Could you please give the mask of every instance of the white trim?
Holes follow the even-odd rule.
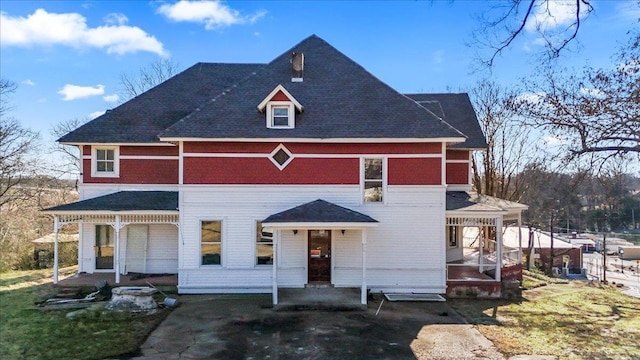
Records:
[[[374,157],[399,158],[441,158],[442,154],[438,153],[414,154],[393,153],[391,154],[372,154],[352,153],[330,154],[312,154],[296,154],[295,157],[300,158],[315,158],[319,159],[336,158],[360,158],[364,156],[369,158]],[[220,153],[213,152],[209,153],[183,153],[183,157],[200,157],[223,158],[263,158],[272,156],[272,154],[262,153]]]
[[[178,163],[179,169],[178,168],[179,173],[178,176],[179,174],[178,184],[181,185],[184,183],[184,144],[181,140],[178,145],[179,147],[179,154],[178,156],[179,160],[179,165]]]
[[[280,91],[282,91],[286,97],[290,100],[290,102],[294,104],[298,111],[303,111],[303,106],[285,89],[283,85],[278,84],[271,92],[257,107],[260,112],[264,111],[265,108],[269,102],[273,102],[270,100]]]
[[[469,163],[469,160],[446,160],[446,162],[447,164],[452,163],[460,163],[465,164]]]
[[[43,210],[40,212],[44,214],[61,215],[110,215],[114,216],[119,215],[179,215],[179,210],[148,210],[126,211],[118,211],[96,210],[85,210],[81,211],[71,210]]]
[[[293,154],[282,144],[279,144],[268,156],[268,158],[278,169],[282,171],[294,158]],[[279,152],[280,150],[284,151],[289,157],[283,164],[279,164],[274,158],[275,154]]]
[[[446,164],[446,148],[447,144],[446,143],[442,143],[442,148],[441,153],[442,151],[441,166],[441,184],[445,185],[447,184],[446,179],[446,173],[447,169]]]
[[[164,156],[144,155],[120,155],[120,159],[131,160],[179,160],[179,156]]]
[[[98,146],[91,146],[91,176],[98,178],[118,178],[120,169],[119,164],[120,161],[119,148],[118,146]],[[113,150],[114,154],[113,167],[113,172],[99,172],[97,169],[97,150]]]
[[[151,147],[160,146],[164,147],[169,146],[175,146],[175,144],[169,142],[165,142],[161,140],[162,141],[151,143],[121,143],[117,142],[111,143],[89,142],[61,142],[59,143],[67,145],[84,146],[141,146],[146,146]]]
[[[84,149],[83,145],[78,145],[80,159],[79,160],[79,170],[78,185],[82,185],[83,184],[84,172]]]
[[[379,223],[377,222],[303,222],[263,222],[263,226],[278,228],[278,230],[305,230],[303,229],[324,230],[359,229],[373,227],[377,227]]]
[[[440,142],[450,143],[463,142],[465,138],[461,137],[449,138],[329,138],[272,138],[268,137],[262,138],[208,138],[186,137],[167,137],[159,139],[162,141],[173,142],[185,141],[186,142],[254,142],[258,143],[267,142],[287,142],[310,143],[369,143],[373,144],[388,143],[442,143]]]

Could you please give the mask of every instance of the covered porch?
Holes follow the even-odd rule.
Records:
[[[503,236],[508,224],[521,224],[521,213],[529,207],[525,205],[488,196],[464,192],[449,192],[447,196],[446,231],[447,237],[447,295],[451,297],[465,297],[498,298],[504,296],[503,289],[508,282],[522,281],[522,238],[517,247],[504,247]]]
[[[60,231],[66,224],[78,223],[79,231],[78,262],[78,275],[74,278],[65,279],[66,283],[83,282],[87,274],[95,278],[100,277],[115,284],[137,284],[146,277],[141,274],[170,274],[177,279],[178,245],[180,240],[178,202],[178,192],[158,191],[123,191],[43,210],[44,213],[52,215],[54,222],[54,249],[53,284],[59,284],[59,272],[58,249]]]
[[[269,216],[263,222],[263,226],[270,229],[274,233],[273,250],[272,297],[274,305],[279,305],[282,299],[285,305],[299,304],[304,305],[316,304],[319,299],[325,299],[327,303],[344,297],[346,304],[353,303],[359,293],[359,305],[367,306],[367,274],[366,259],[367,229],[378,225],[378,221],[366,215],[323,200],[319,199]],[[279,274],[287,270],[282,264],[279,243],[287,232],[306,234],[306,251],[307,255],[306,266],[307,274],[304,288],[286,288],[280,289]],[[349,269],[344,271],[360,270],[359,292],[349,291],[350,286],[334,287],[336,267],[334,258],[339,250],[332,250],[332,244],[338,236],[352,238],[351,241],[355,240],[354,236],[359,236],[361,262],[360,269]],[[283,298],[279,297],[282,290]]]

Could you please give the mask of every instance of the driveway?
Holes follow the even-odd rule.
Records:
[[[491,342],[487,340],[444,303],[434,302],[384,302],[376,316],[381,297],[377,296],[370,301],[366,311],[337,312],[325,311],[276,311],[270,306],[271,295],[190,295],[178,296],[180,304],[150,336],[133,359],[416,359],[503,359],[502,355],[496,351]]]

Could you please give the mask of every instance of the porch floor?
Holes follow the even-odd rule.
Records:
[[[324,287],[322,288],[282,288],[278,289],[278,304],[274,307],[278,310],[299,310],[308,309],[331,310],[365,310],[367,306],[360,303],[361,297],[361,288],[344,288]]]
[[[494,278],[478,271],[478,266],[448,266],[448,281],[457,281],[490,280],[495,280]]]
[[[126,275],[121,275],[119,284],[115,283],[115,273],[95,273],[91,274],[85,273],[80,273],[60,280],[59,281],[57,286],[62,287],[67,287],[94,286],[99,280],[105,280],[111,287],[122,286],[148,286],[146,282],[153,284],[154,286],[171,287],[171,286],[176,287],[178,282],[177,274],[164,274],[160,275],[152,274],[144,274],[130,273]]]

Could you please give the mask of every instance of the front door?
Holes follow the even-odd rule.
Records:
[[[128,225],[127,230],[126,256],[125,273],[131,272],[138,273],[145,273],[146,269],[146,261],[148,237],[148,226],[144,225]]]
[[[309,283],[316,282],[331,282],[331,231],[327,230],[309,230],[308,233],[308,279]]]

